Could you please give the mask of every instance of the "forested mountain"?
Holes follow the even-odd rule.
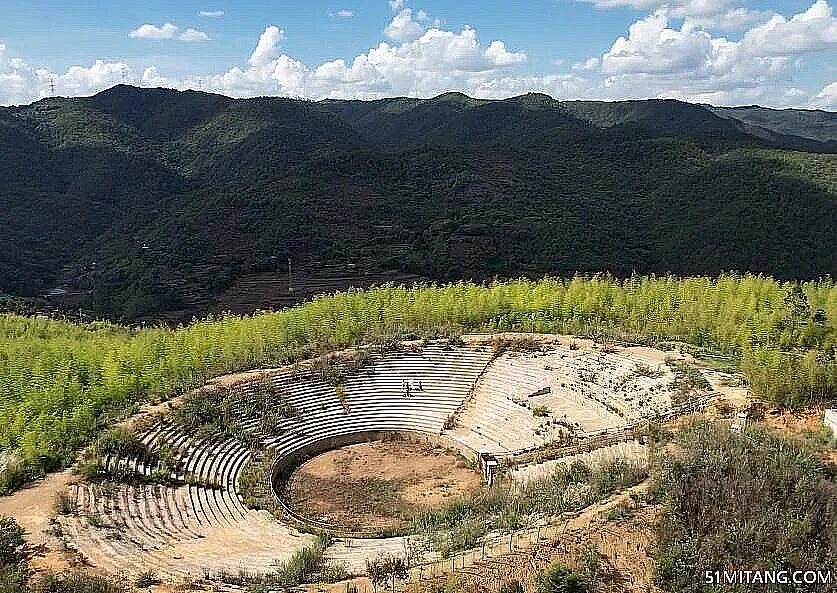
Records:
[[[751,133],[763,135],[765,131],[788,136],[794,136],[822,142],[833,142],[837,136],[837,118],[834,113],[820,110],[806,110],[790,109],[778,110],[765,108],[757,106],[745,107],[708,107],[714,114],[739,121],[745,125],[745,129]]]
[[[387,270],[440,280],[609,272],[618,276],[642,273],[713,274],[728,269],[769,274],[785,279],[809,279],[837,272],[837,113],[708,107],[674,101],[562,102],[536,93],[501,101],[476,100],[453,92],[428,100],[399,98],[370,101],[303,101],[275,98],[240,100],[200,92],[134,88],[120,85],[89,98],[53,98],[0,111],[0,292],[37,297],[58,286],[67,291],[56,302],[123,318],[154,317],[166,311],[181,319],[224,306],[246,277],[287,275],[287,260],[292,257],[301,274],[358,277]],[[277,305],[267,294],[254,305]]]

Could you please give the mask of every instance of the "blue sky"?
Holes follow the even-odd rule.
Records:
[[[612,99],[666,97],[728,105],[756,103],[769,106],[837,109],[837,16],[828,0],[753,1],[735,0],[520,0],[513,2],[415,0],[267,1],[234,2],[137,0],[132,3],[0,0],[0,104],[24,103],[48,95],[50,79],[62,95],[89,95],[124,79],[137,85],[200,88],[235,96],[276,94],[287,96],[361,98],[401,95],[430,96],[452,89],[483,97],[505,97],[529,91],[545,92],[560,99]]]

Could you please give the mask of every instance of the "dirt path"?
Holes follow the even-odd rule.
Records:
[[[51,474],[44,479],[36,482],[9,496],[0,498],[0,516],[11,516],[25,531],[25,541],[34,552],[31,560],[32,566],[37,570],[47,569],[58,570],[65,570],[76,563],[73,555],[65,551],[63,544],[53,529],[51,520],[55,515],[54,506],[57,493],[65,491],[74,477],[70,469],[62,472]]]
[[[0,515],[9,516],[15,518],[19,525],[25,529],[27,542],[31,545],[37,546],[43,544],[46,540],[56,539],[43,534],[50,526],[50,517],[54,516],[54,505],[57,493],[65,491],[73,478],[72,470],[67,470],[62,472],[51,474],[44,479],[22,489],[7,497],[0,497]]]

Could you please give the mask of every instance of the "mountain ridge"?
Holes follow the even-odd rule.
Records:
[[[668,100],[614,102],[560,101],[539,93],[488,101],[450,92],[431,99],[392,98],[373,101],[312,101],[277,98],[235,99],[203,92],[117,86],[89,98],[48,98],[26,106],[0,108],[0,149],[13,157],[0,166],[0,207],[9,231],[0,240],[0,292],[34,297],[60,285],[76,296],[58,303],[127,319],[169,314],[180,320],[224,305],[226,291],[246,276],[285,273],[288,257],[314,275],[322,269],[373,275],[387,270],[440,281],[597,272],[707,274],[733,269],[802,280],[837,273],[837,113],[719,108]],[[279,303],[266,296],[263,306]]]

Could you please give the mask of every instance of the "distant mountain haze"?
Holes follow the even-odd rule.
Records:
[[[52,303],[127,319],[152,319],[175,311],[177,319],[223,309],[260,281],[264,299],[246,300],[247,306],[280,306],[272,292],[288,290],[288,258],[292,259],[301,283],[334,276],[361,285],[390,278],[450,280],[585,273],[695,275],[734,270],[768,274],[787,280],[837,274],[837,113],[752,107],[719,108],[667,100],[613,102],[561,101],[535,93],[505,100],[478,100],[453,92],[431,99],[396,98],[373,101],[303,101],[272,97],[239,100],[201,92],[119,86],[87,98],[48,98],[27,106],[0,108],[0,293],[37,297],[53,289]]]

